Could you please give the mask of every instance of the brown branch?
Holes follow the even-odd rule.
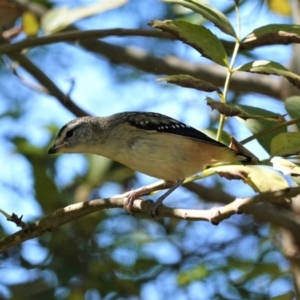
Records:
[[[112,45],[102,41],[92,40],[83,40],[77,43],[87,50],[106,57],[111,63],[118,64],[126,64],[148,73],[162,75],[187,74],[209,82],[217,86],[223,86],[226,76],[226,69],[219,66],[210,64],[198,64],[189,62],[173,56],[166,56],[163,58],[159,58],[150,54],[150,53],[141,49]],[[266,95],[275,98],[281,99],[281,91],[279,83],[279,80],[263,75],[253,74],[249,74],[245,72],[236,72],[231,79],[230,86],[231,89],[237,92],[250,93],[256,93]]]
[[[131,36],[148,37],[164,39],[177,40],[173,35],[166,32],[150,29],[137,29],[115,28],[110,29],[90,30],[78,31],[80,30],[73,30],[56,33],[50,35],[22,40],[13,44],[3,45],[0,48],[0,54],[7,54],[13,52],[20,52],[25,49],[62,42],[76,41],[90,39],[96,39],[110,37],[110,36],[127,37]],[[252,50],[257,47],[275,45],[283,45],[295,43],[300,43],[298,36],[292,36],[290,37],[277,35],[273,40],[257,39],[253,38],[253,40],[240,44],[240,51],[247,50]],[[221,43],[230,55],[234,48],[234,43],[220,39]]]
[[[4,45],[0,46],[0,53],[6,53],[7,55],[13,51],[19,51],[25,48],[65,41],[72,41],[74,40],[87,50],[107,57],[112,63],[119,64],[128,64],[136,68],[148,73],[167,75],[181,74],[185,74],[197,77],[200,79],[208,81],[218,86],[223,86],[226,75],[225,69],[215,65],[207,65],[191,63],[172,56],[167,56],[164,58],[158,58],[141,49],[113,45],[90,38],[94,37],[121,36],[140,36],[166,38],[170,38],[170,35],[152,30],[132,29],[122,29],[120,28],[105,30],[76,31],[72,26],[70,31],[66,31],[53,35],[25,40],[14,44]],[[254,91],[257,93],[277,98],[281,98],[281,90],[277,80],[271,77],[261,75],[238,72],[232,77],[231,88],[236,91],[245,93]]]
[[[286,229],[290,231],[296,238],[300,245],[300,238],[299,234],[300,226],[299,224],[291,214],[285,210],[280,210],[276,208],[268,203],[260,203],[260,205],[256,205],[251,207],[247,209],[247,213],[251,214],[258,221],[263,222],[267,222]],[[200,198],[212,203],[221,203],[226,205],[231,203],[234,198],[232,195],[214,187],[210,188],[203,186],[194,182],[190,182],[182,186],[200,196]]]
[[[27,240],[40,236],[46,231],[52,230],[69,222],[99,210],[111,208],[122,208],[127,198],[128,193],[106,199],[100,199],[74,204],[57,210],[53,214],[42,219],[27,227],[30,229],[21,230],[11,235],[0,240],[0,253],[6,251],[10,248],[15,246]],[[300,194],[300,187],[295,187],[273,192],[264,193],[253,197],[242,199],[238,198],[226,205],[222,207],[205,210],[198,210],[176,209],[170,208],[163,206],[158,209],[157,217],[170,217],[194,221],[208,221],[216,224],[226,219],[235,214],[240,212],[251,213],[251,210],[255,204],[266,201],[271,198],[291,197]],[[152,201],[134,200],[133,212],[144,212],[151,215]],[[299,232],[300,228],[300,224],[293,222],[293,232]],[[290,230],[290,222],[284,225]],[[158,187],[162,182],[158,182]],[[286,218],[288,221],[288,214]]]
[[[60,42],[67,42],[71,41],[76,42],[80,40],[91,39],[103,38],[111,36],[118,36],[122,37],[127,36],[133,36],[148,37],[170,39],[174,39],[174,37],[170,34],[150,29],[134,29],[116,28],[111,29],[95,30],[90,30],[82,31],[76,30],[66,31],[45,36],[27,39],[12,44],[0,45],[0,54],[8,54],[12,52],[20,52],[27,48],[31,48],[39,46],[52,44]]]
[[[25,56],[16,52],[14,52],[6,55],[12,60],[16,61],[29,73],[47,90],[49,94],[57,98],[62,105],[77,116],[85,116],[89,114],[83,110],[72,101],[68,95],[64,94],[50,78],[40,69]],[[0,44],[7,43],[7,40],[0,36]]]

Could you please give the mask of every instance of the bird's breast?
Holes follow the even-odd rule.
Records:
[[[114,159],[127,166],[135,170],[150,176],[170,181],[182,180],[201,171],[207,166],[220,161],[229,162],[234,161],[234,156],[225,148],[213,145],[196,140],[179,136],[167,134],[148,133],[145,135],[134,135],[125,142],[119,150]]]

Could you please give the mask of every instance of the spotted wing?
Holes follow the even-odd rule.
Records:
[[[181,122],[177,120],[161,114],[155,113],[132,112],[131,114],[127,115],[127,121],[130,125],[140,129],[165,133],[183,136],[192,138],[204,142],[212,144],[218,146],[223,147],[227,147],[227,146],[209,137],[205,134],[196,129]]]

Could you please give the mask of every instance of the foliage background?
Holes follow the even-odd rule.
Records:
[[[295,270],[299,263],[297,253],[291,253],[289,232],[281,227],[249,215],[237,215],[216,226],[206,222],[190,222],[172,218],[154,219],[140,212],[131,217],[121,209],[98,211],[26,242],[1,254],[0,293],[2,298],[23,299],[189,299],[293,299],[294,291],[298,290],[299,276]],[[100,157],[76,155],[46,156],[47,150],[59,128],[75,116],[57,97],[41,92],[38,76],[34,76],[12,62],[8,55],[3,55],[0,65],[0,132],[1,146],[0,164],[1,210],[23,216],[24,222],[32,222],[50,214],[59,208],[89,199],[104,198],[153,182],[152,178],[134,172],[116,163]],[[157,78],[181,68],[192,71],[194,67],[216,85],[223,87],[225,77],[223,71],[181,42],[164,39],[124,36],[101,39],[102,44],[90,40],[86,43],[61,43],[36,47],[23,54],[40,70],[45,73],[64,94],[70,93],[72,100],[83,110],[94,115],[105,115],[128,110],[154,111],[169,115],[197,128],[217,128],[219,115],[208,107],[205,101],[206,93],[155,82]],[[147,23],[153,19],[161,20],[182,17],[194,22],[205,22],[199,16],[157,0],[131,0],[125,5],[79,21],[73,24],[78,30],[120,28],[148,28]],[[200,209],[216,206],[236,197],[247,197],[253,195],[253,191],[240,181],[229,181],[215,176],[183,186],[165,201],[166,206]],[[283,79],[251,74],[232,79],[229,101],[268,109],[276,113],[285,114],[284,99],[295,92]],[[240,1],[242,37],[261,25],[272,23],[291,23],[296,22],[288,1]],[[298,48],[278,45],[245,52],[237,57],[237,65],[253,59],[272,59],[287,66]],[[21,1],[25,8],[42,15],[46,10],[65,5],[74,9],[96,1],[41,1]],[[240,140],[251,134],[236,118],[226,123],[225,129]],[[210,5],[224,11],[235,28],[236,24],[232,1],[209,1]],[[268,159],[268,154],[256,141],[245,145],[261,159]],[[1,217],[1,236],[6,236],[16,231],[16,225]],[[221,38],[228,38],[211,24],[203,23]],[[21,19],[17,18],[13,26],[20,26]],[[13,41],[21,40],[26,35],[20,34]],[[286,212],[276,211],[279,217]],[[166,67],[160,68],[166,62]]]

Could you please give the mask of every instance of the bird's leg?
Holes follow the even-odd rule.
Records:
[[[175,190],[174,185],[178,184],[172,181],[160,181],[145,187],[142,187],[125,194],[127,198],[125,204],[124,203],[124,208],[127,212],[132,213],[132,209],[134,201],[138,199],[144,200],[140,197],[143,195],[149,194],[160,189],[170,188],[174,188],[171,192],[167,191],[167,195],[164,194],[162,197],[164,197],[161,202],[174,190]],[[181,181],[179,185],[178,186],[183,182]]]
[[[144,199],[140,197],[143,195],[149,194],[162,188],[168,187],[173,185],[168,184],[164,181],[161,181],[157,182],[147,186],[148,187],[142,187],[135,190],[130,191],[129,193],[125,193],[125,195],[127,198],[127,199],[124,205],[124,209],[128,212],[132,214],[132,209],[134,201],[135,200],[139,199],[143,200]]]
[[[151,212],[151,216],[154,217],[156,216],[156,214],[158,207],[162,205],[162,203],[167,196],[168,196],[175,190],[183,183],[183,180],[180,180],[175,183],[173,182],[166,182],[166,184],[170,184],[172,183],[173,185],[169,190],[160,197],[158,199],[154,204],[152,207]]]

